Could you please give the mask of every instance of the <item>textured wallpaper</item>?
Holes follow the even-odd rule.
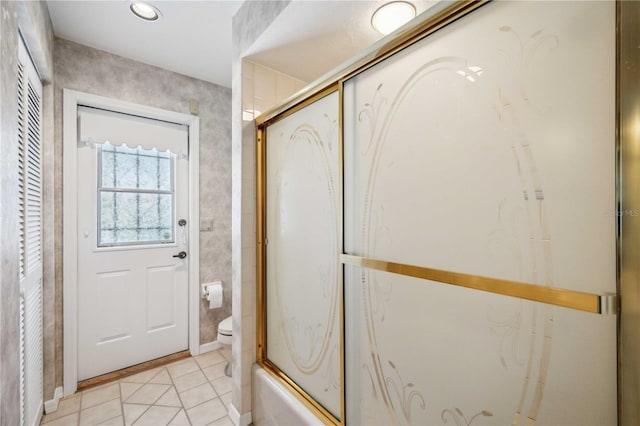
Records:
[[[200,282],[207,282],[219,279],[223,282],[224,302],[222,309],[209,310],[206,301],[200,300],[200,344],[216,340],[218,322],[231,314],[231,89],[223,87],[57,38],[54,46],[55,87],[55,156],[56,300],[55,318],[56,348],[56,381],[59,386],[62,381],[62,223],[62,92],[64,88],[189,114],[189,101],[194,100],[199,103],[200,132],[200,220],[213,220],[212,230],[200,232]]]
[[[0,91],[2,95],[0,102],[0,228],[2,235],[0,273],[1,282],[0,291],[0,348],[2,355],[2,364],[0,364],[0,373],[2,380],[0,388],[0,424],[10,424],[20,419],[19,404],[19,393],[15,391],[19,386],[19,351],[12,348],[19,348],[18,302],[19,298],[19,257],[15,255],[19,247],[18,220],[16,213],[18,209],[17,180],[17,162],[18,154],[16,141],[18,132],[16,116],[18,109],[16,96],[6,96],[17,92],[17,55],[18,47],[17,32],[16,5],[12,2],[0,2],[0,11],[2,15],[0,41]]]

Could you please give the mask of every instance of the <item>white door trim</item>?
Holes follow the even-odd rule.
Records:
[[[198,355],[200,350],[199,337],[199,150],[199,118],[195,116],[146,106],[67,89],[63,89],[63,334],[63,387],[65,396],[72,395],[77,389],[78,346],[77,335],[78,306],[77,269],[77,210],[78,206],[76,177],[77,165],[77,146],[78,140],[77,111],[78,105],[95,107],[187,125],[189,129],[189,224],[188,230],[189,238],[189,349],[192,355]]]

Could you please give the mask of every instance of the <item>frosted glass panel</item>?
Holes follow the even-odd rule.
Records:
[[[144,242],[173,242],[173,231],[172,224],[173,210],[171,194],[159,194],[112,192],[104,190],[100,192],[100,245],[130,244]]]
[[[616,316],[600,316],[468,289],[448,286],[419,279],[347,266],[345,271],[347,408],[347,423],[354,425],[414,424],[491,425],[529,424],[550,425],[616,425]]]
[[[338,95],[334,92],[268,127],[266,148],[267,250],[267,358],[336,417],[340,418],[340,351],[341,269],[337,259],[340,249],[340,213],[339,194]]]
[[[345,83],[345,190],[346,250],[351,254],[471,274],[597,293],[615,292],[615,106],[615,2],[493,2]]]
[[[107,142],[98,147],[99,176],[98,183],[98,221],[99,225],[98,246],[131,245],[174,241],[173,217],[174,213],[173,202],[174,195],[173,170],[174,159],[168,151],[160,152],[154,148],[147,150],[140,147],[130,148],[125,145],[115,146]]]
[[[594,293],[616,292],[615,223],[615,2],[527,2],[490,3],[344,83],[345,250],[348,254],[469,274]],[[345,279],[347,414],[348,424],[458,424],[616,425],[616,316],[599,316],[372,270],[349,267]]]
[[[111,188],[121,188],[153,190],[172,190],[171,155],[168,151],[160,152],[154,149],[146,150],[139,147],[130,149],[127,145],[114,146],[109,143],[104,143],[101,147],[101,162],[100,166],[102,183],[102,187]]]

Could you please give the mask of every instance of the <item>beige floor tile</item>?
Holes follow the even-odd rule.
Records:
[[[148,405],[133,404],[129,404],[125,403],[123,406],[125,426],[126,425],[128,426],[133,424],[150,406]]]
[[[182,401],[184,408],[188,409],[200,404],[204,402],[217,397],[217,395],[212,386],[208,382],[203,384],[196,387],[190,389],[184,392],[180,393],[180,398]]]
[[[217,378],[224,376],[225,374],[224,369],[225,371],[226,362],[216,364],[212,366],[204,368],[202,370],[207,378],[207,379],[211,381],[216,379]]]
[[[120,397],[120,388],[118,383],[113,383],[113,384],[95,389],[88,390],[83,392],[82,393],[81,409],[85,409],[111,400]]]
[[[204,426],[227,415],[227,410],[219,399],[214,399],[187,410],[188,415],[193,426]]]
[[[235,426],[231,420],[228,416],[226,416],[209,424],[209,426]]]
[[[48,426],[89,426],[142,425],[203,426],[207,425],[222,426],[232,425],[227,413],[231,403],[231,392],[232,380],[224,375],[224,368],[227,362],[223,349],[207,353],[148,371],[80,393],[69,398],[61,400],[57,411],[43,417],[42,423]],[[225,355],[230,357],[230,351]]]
[[[167,406],[178,407],[182,408],[182,403],[174,387],[170,387],[160,398],[154,405],[163,406]]]
[[[121,403],[119,398],[82,410],[80,413],[80,424],[83,426],[93,426],[112,418],[116,417],[122,414]]]
[[[146,383],[159,373],[159,372],[162,367],[159,367],[154,369],[142,372],[135,375],[123,378],[120,382],[133,383]]]
[[[151,406],[133,425],[158,426],[166,426],[173,418],[180,409],[176,407],[169,407]]]
[[[226,376],[222,376],[211,381],[212,384],[218,395],[222,395],[232,391],[232,379]]]
[[[179,393],[194,387],[202,384],[206,382],[207,380],[203,373],[202,373],[198,367],[198,370],[184,375],[173,379],[176,389]]]
[[[100,423],[100,426],[123,426],[124,423],[123,416],[119,416],[114,418],[113,418],[106,421],[102,423]]]
[[[176,378],[195,371],[199,370],[198,364],[196,362],[193,358],[187,358],[189,359],[182,360],[172,364],[168,364],[167,368],[172,378],[175,380]]]
[[[58,408],[54,413],[48,414],[44,416],[41,423],[47,423],[60,418],[80,411],[81,399],[82,394],[78,393],[78,394],[63,399],[59,401]]]
[[[226,359],[222,356],[218,350],[214,351],[211,351],[194,358],[201,368],[208,367],[215,364],[226,362]]]
[[[230,408],[232,399],[232,395],[231,391],[220,396],[221,401],[222,401],[227,409],[228,411]]]
[[[170,385],[151,384],[147,383],[129,397],[126,401],[127,403],[142,404],[153,404],[169,389]]]
[[[185,412],[182,408],[169,424],[169,426],[189,426],[191,425]]]
[[[221,354],[227,361],[231,361],[232,357],[231,347],[224,347],[219,350]]]
[[[120,389],[121,399],[122,401],[126,401],[129,397],[143,386],[143,383],[120,383]]]
[[[78,426],[79,416],[80,412],[75,412],[75,413],[58,418],[47,423],[47,426]]]
[[[161,384],[167,384],[172,385],[172,381],[166,368],[162,368],[162,369],[156,376],[151,379],[148,383]]]

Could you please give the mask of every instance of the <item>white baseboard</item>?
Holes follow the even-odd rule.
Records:
[[[231,420],[235,426],[249,426],[252,422],[252,415],[250,411],[242,415],[240,415],[238,411],[232,403],[231,405],[228,414]]]
[[[44,406],[44,410],[46,414],[50,414],[56,411],[57,411],[58,407],[59,400],[63,397],[63,388],[61,387],[57,387],[54,392],[54,396],[51,400],[45,401]]]
[[[200,351],[199,353],[201,354],[219,349],[223,347],[223,345],[216,341],[212,341],[214,342],[211,342],[200,345]]]
[[[246,414],[241,415],[239,421],[240,421],[239,426],[247,426],[252,424],[252,416],[251,412],[244,413]]]

